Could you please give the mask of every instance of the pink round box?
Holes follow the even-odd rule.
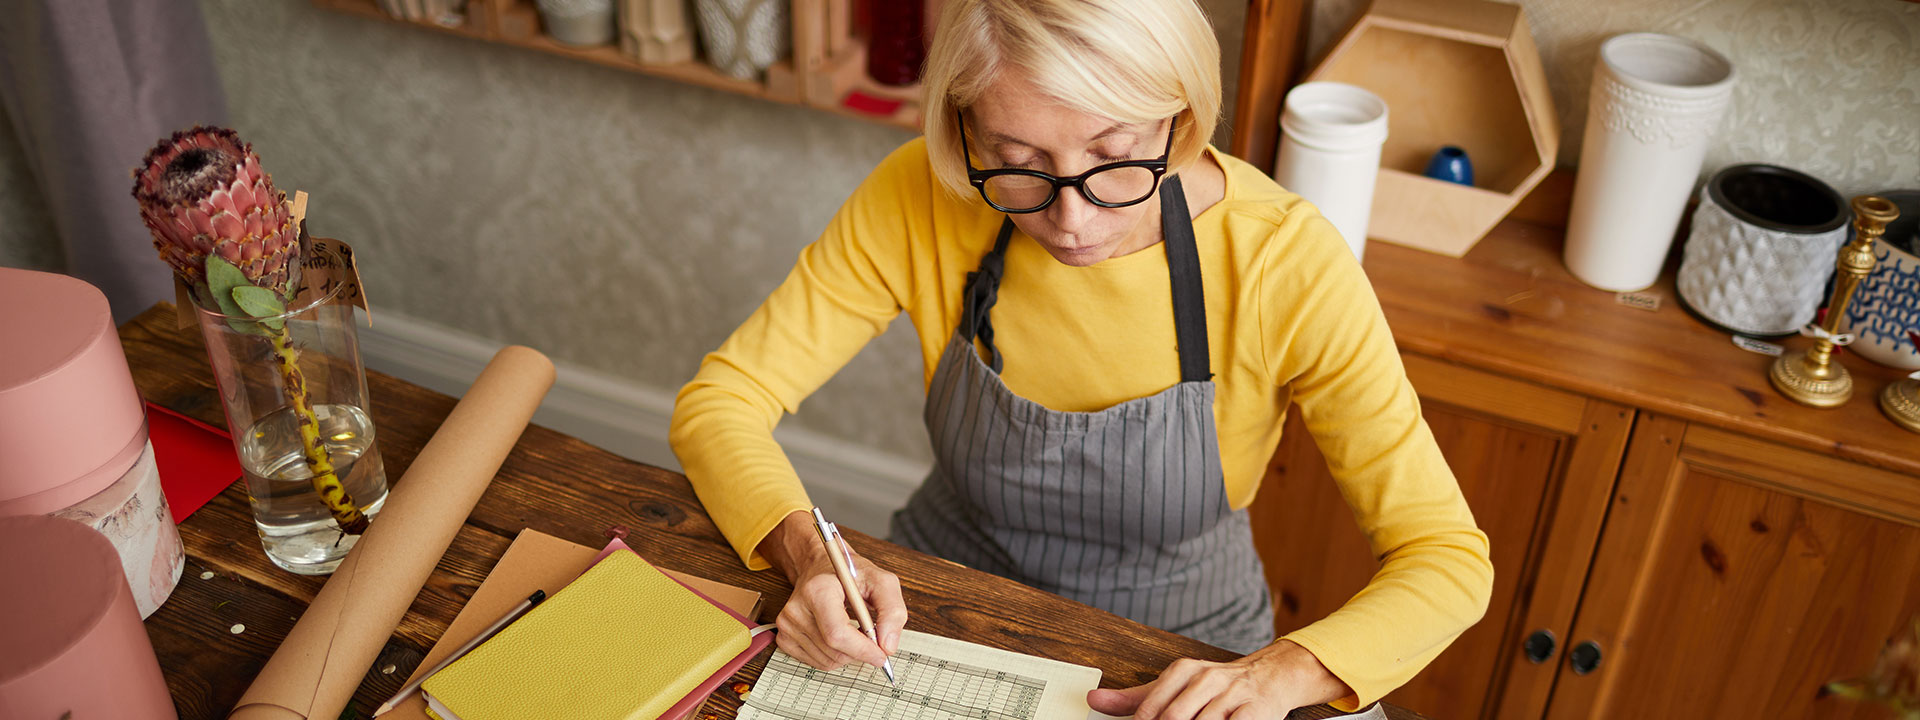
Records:
[[[59,274],[0,268],[0,355],[0,516],[53,514],[83,523],[106,535],[118,551],[142,617],[155,611],[176,586],[184,565],[182,547],[168,507],[146,431],[144,412],[104,295],[86,282]]]
[[[118,720],[177,720],[176,711],[113,545],[106,537],[78,522],[54,517],[30,515],[0,518],[0,568],[11,589],[0,594],[0,637],[6,638],[7,650],[0,653],[0,718],[114,718]]]
[[[144,414],[104,295],[87,283],[65,275],[0,268],[0,334],[9,350],[0,354],[0,515],[50,513],[86,500],[118,480],[135,461],[145,446]]]

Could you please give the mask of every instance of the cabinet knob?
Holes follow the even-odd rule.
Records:
[[[1557,638],[1551,630],[1545,629],[1538,629],[1529,634],[1524,640],[1522,644],[1525,657],[1534,664],[1542,664],[1552,658],[1557,647]]]
[[[1586,675],[1598,668],[1602,658],[1602,652],[1600,646],[1592,641],[1583,641],[1570,650],[1569,658],[1572,669],[1576,675]]]

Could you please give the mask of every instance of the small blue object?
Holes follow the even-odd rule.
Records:
[[[1470,186],[1474,185],[1474,176],[1471,162],[1465,150],[1456,146],[1445,146],[1434,154],[1425,171],[1425,176],[1436,179]]]

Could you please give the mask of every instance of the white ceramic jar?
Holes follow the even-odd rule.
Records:
[[[1587,123],[1567,232],[1565,262],[1574,275],[1589,285],[1610,291],[1635,291],[1651,286],[1659,275],[1711,141],[1730,102],[1736,75],[1732,62],[1714,50],[1693,40],[1652,33],[1619,34],[1603,43],[1594,72]]]
[[[1314,204],[1342,235],[1357,258],[1363,258],[1367,229],[1383,145],[1388,135],[1388,106],[1380,96],[1357,86],[1332,82],[1312,82],[1297,86],[1288,93],[1280,121],[1282,132],[1273,175],[1277,183]]]

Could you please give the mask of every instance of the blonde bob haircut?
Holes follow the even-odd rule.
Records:
[[[1174,134],[1168,167],[1175,173],[1197,160],[1214,132],[1221,106],[1220,49],[1208,21],[1193,0],[946,0],[923,73],[926,94],[925,133],[933,172],[948,189],[966,196],[975,192],[967,180],[956,110],[968,110],[1004,71],[1022,71],[1053,100],[1075,110],[1130,125],[1174,118]]]

